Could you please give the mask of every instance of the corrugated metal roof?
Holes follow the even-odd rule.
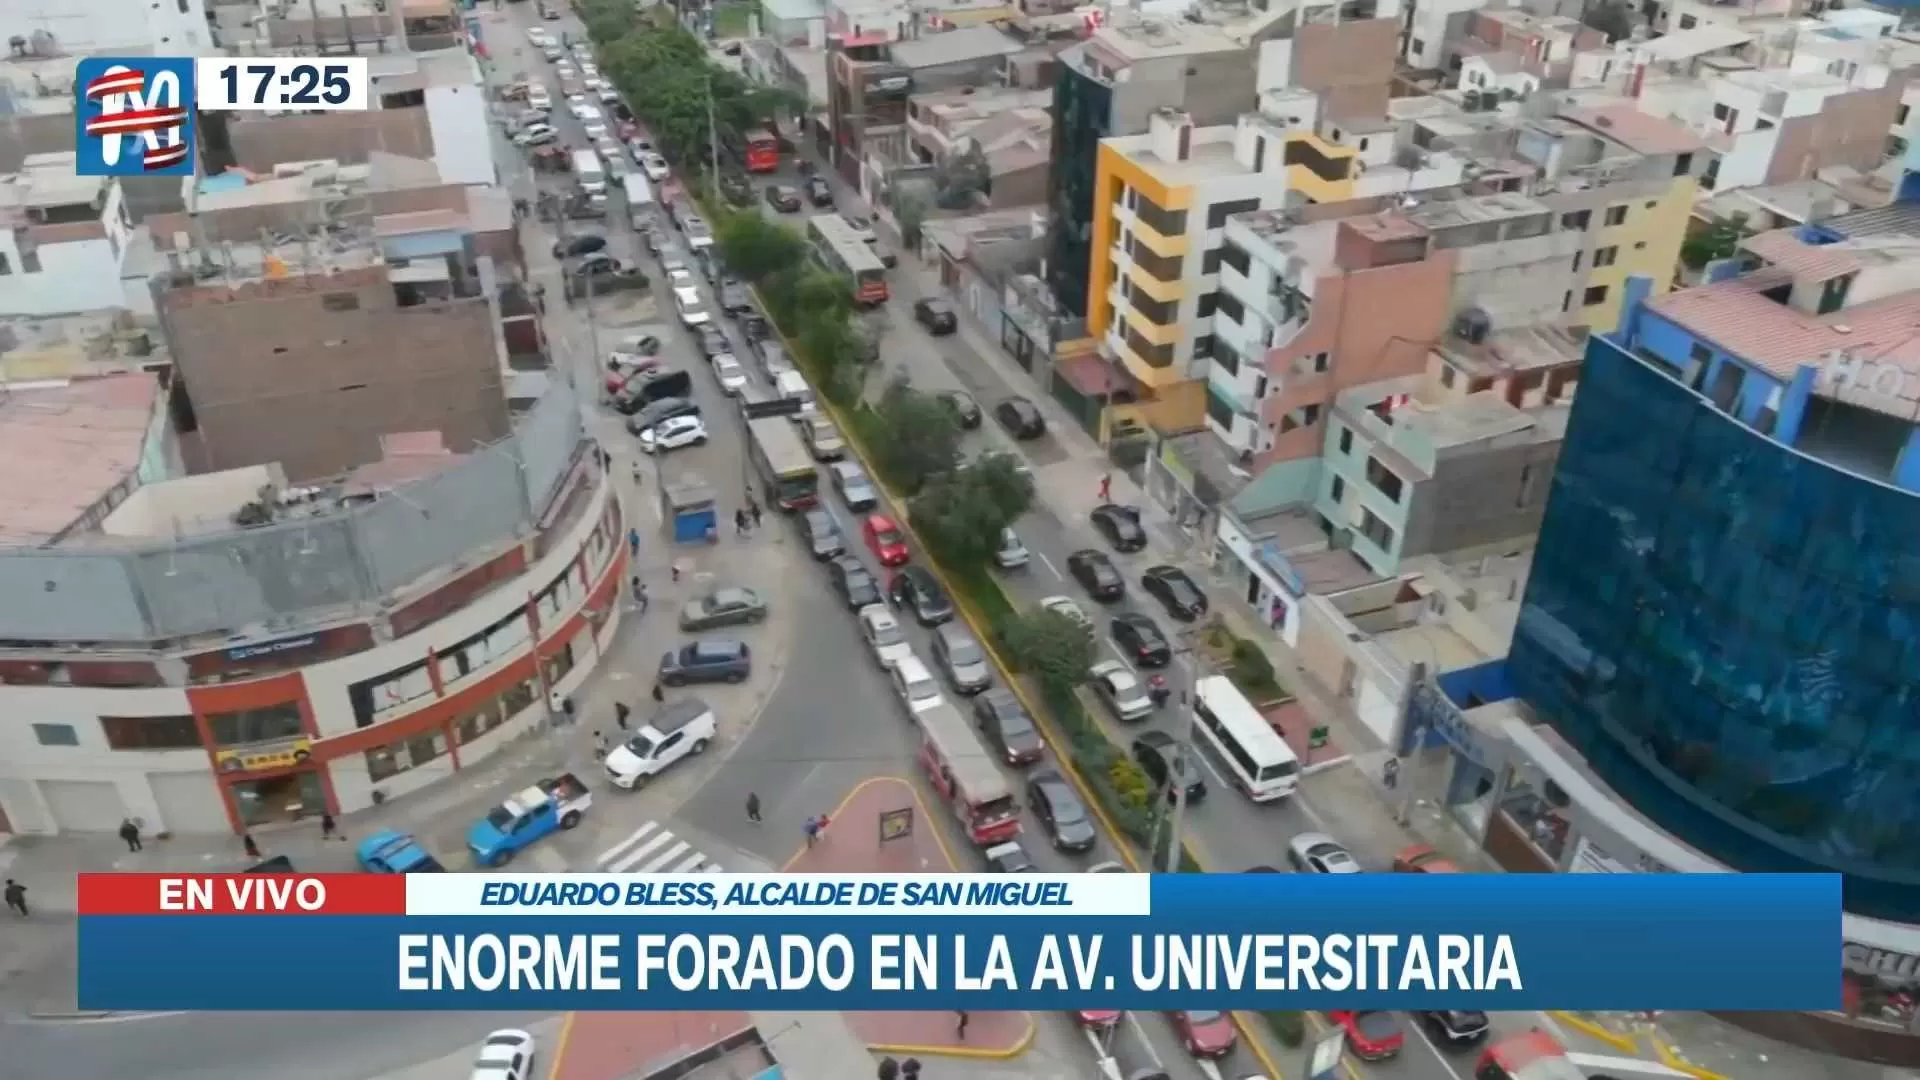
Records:
[[[1920,372],[1920,290],[1902,293],[1821,316],[1801,312],[1761,294],[1766,290],[1791,283],[1794,275],[1785,269],[1768,268],[1727,281],[1676,292],[1649,301],[1647,308],[1740,358],[1783,379],[1791,379],[1799,366],[1818,362],[1822,357],[1843,350],[1859,359]]]
[[[0,398],[0,546],[38,546],[71,527],[96,502],[138,470],[160,389],[157,378],[143,372],[73,382],[65,386],[14,390]]]
[[[1783,228],[1745,238],[1740,246],[1775,266],[1787,270],[1797,278],[1824,281],[1860,271],[1862,262],[1848,248],[1838,245],[1813,245],[1801,240],[1794,228]]]

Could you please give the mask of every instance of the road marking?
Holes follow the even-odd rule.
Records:
[[[1044,553],[1037,551],[1033,551],[1034,555],[1046,569],[1049,574],[1057,581],[1065,581],[1062,576]]]
[[[600,853],[594,861],[601,872],[653,874],[720,873],[725,871],[691,844],[663,827],[655,820],[644,824],[612,847]]]
[[[1447,1054],[1443,1050],[1429,1035],[1417,1017],[1410,1013],[1402,1013],[1406,1024],[1412,1028],[1421,1041],[1425,1044],[1449,1075],[1456,1080],[1464,1080]]]
[[[688,858],[674,867],[670,872],[676,874],[690,873],[696,871],[706,860],[706,856],[696,851]]]

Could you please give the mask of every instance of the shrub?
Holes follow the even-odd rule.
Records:
[[[1305,1019],[1303,1013],[1296,1011],[1276,1011],[1261,1013],[1273,1034],[1282,1044],[1290,1048],[1297,1048],[1304,1044],[1306,1032]]]
[[[1154,794],[1152,786],[1145,775],[1135,763],[1115,753],[1108,765],[1107,775],[1122,804],[1143,810],[1151,804]]]

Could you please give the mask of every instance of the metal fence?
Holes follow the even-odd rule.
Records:
[[[234,532],[113,547],[0,550],[0,639],[134,644],[215,633],[277,632],[379,606],[390,594],[434,569],[482,559],[529,531],[558,489],[583,436],[578,399],[570,388],[556,381],[509,437],[441,471],[388,492],[370,504]]]

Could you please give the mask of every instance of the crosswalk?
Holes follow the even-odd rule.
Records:
[[[612,847],[600,853],[595,860],[600,872],[615,873],[664,873],[678,874],[723,872],[723,868],[708,859],[706,855],[656,822],[651,821],[644,824]]]

